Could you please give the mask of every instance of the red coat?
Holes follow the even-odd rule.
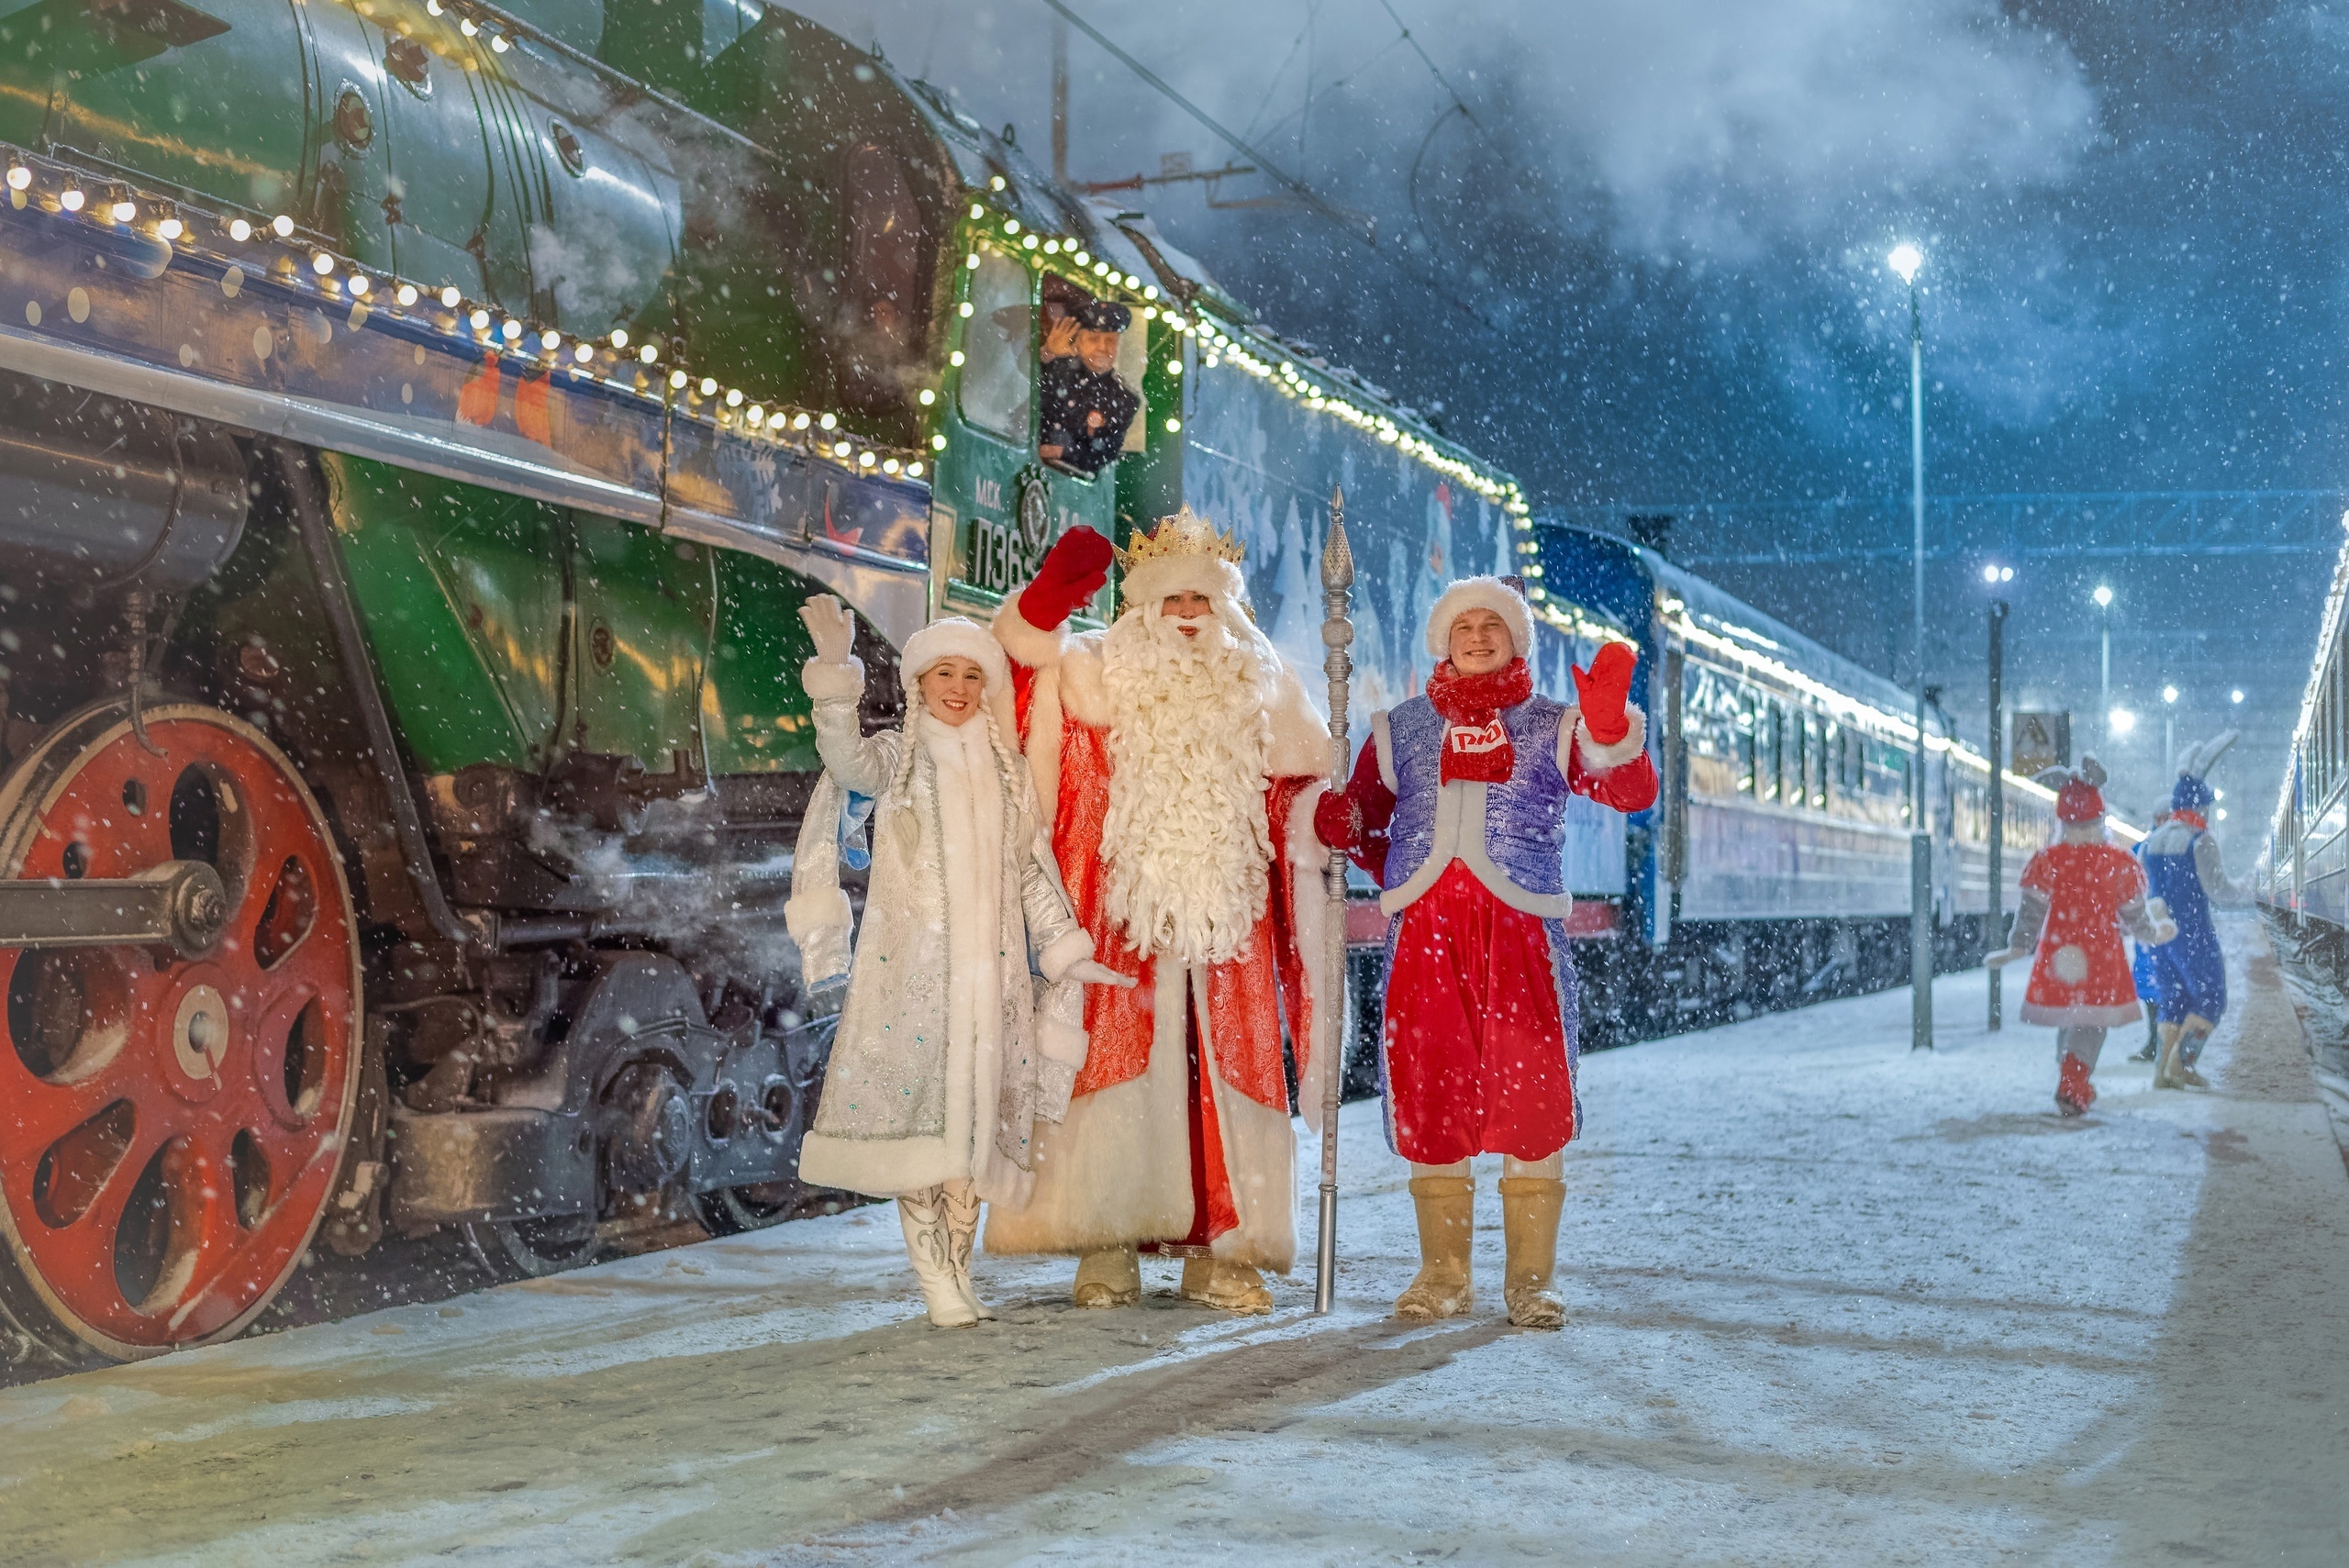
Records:
[[[1016,595],[998,613],[993,628],[1011,659],[1019,729],[1074,914],[1094,940],[1097,961],[1140,981],[1133,988],[1085,987],[1088,1052],[1064,1120],[1038,1135],[1036,1192],[1025,1208],[990,1210],[986,1244],[995,1252],[1087,1252],[1109,1246],[1158,1243],[1285,1273],[1295,1261],[1295,1143],[1283,1059],[1284,1035],[1294,1043],[1308,1115],[1319,1109],[1318,1071],[1334,1052],[1314,1051],[1316,975],[1322,962],[1328,906],[1313,873],[1326,862],[1309,824],[1330,765],[1330,738],[1294,674],[1282,667],[1271,712],[1265,803],[1272,846],[1268,895],[1252,938],[1232,960],[1179,967],[1142,957],[1108,913],[1108,878],[1101,849],[1112,773],[1101,634],[1045,630],[1023,620]]]
[[[2141,864],[2125,851],[2104,842],[2075,843],[2058,841],[2034,853],[2022,873],[2021,887],[2047,900],[2050,910],[2041,934],[2020,1017],[2024,1022],[2051,1027],[2111,1027],[2142,1018],[2122,933],[2124,908],[2147,897],[2147,883]]]

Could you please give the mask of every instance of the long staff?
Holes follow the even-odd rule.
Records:
[[[1328,903],[1327,965],[1330,981],[1323,1004],[1314,1008],[1322,1065],[1321,1099],[1322,1138],[1315,1314],[1327,1314],[1332,1309],[1335,1285],[1338,1120],[1347,1042],[1346,909],[1347,854],[1332,849],[1325,873]],[[1346,786],[1350,756],[1348,707],[1353,630],[1349,612],[1354,567],[1344,527],[1342,489],[1333,487],[1329,529],[1319,568],[1325,597],[1324,643],[1333,760],[1330,789],[1341,793]]]

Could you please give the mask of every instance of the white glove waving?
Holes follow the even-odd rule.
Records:
[[[826,663],[841,664],[851,659],[854,637],[854,619],[838,597],[826,594],[813,596],[804,603],[798,613],[809,634],[818,660]]]
[[[1090,958],[1078,961],[1066,972],[1065,978],[1089,984],[1103,984],[1130,989],[1137,984],[1135,977],[1120,973]]]

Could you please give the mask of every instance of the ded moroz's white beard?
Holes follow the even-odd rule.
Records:
[[[1102,669],[1109,704],[1108,750],[1111,767],[1102,848],[1109,874],[1108,910],[1141,952],[1193,962],[1226,962],[1242,951],[1267,905],[1271,851],[1265,800],[1270,706],[1277,673],[1252,638],[1237,637],[1215,616],[1198,617],[1197,638],[1183,637],[1179,622],[1151,603],[1121,617],[1106,633]]]

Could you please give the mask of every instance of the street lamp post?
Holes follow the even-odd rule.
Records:
[[[2005,770],[2003,697],[2003,628],[2010,609],[2006,600],[1994,599],[1989,606],[1987,628],[1988,724],[1987,927],[1985,944],[2002,949],[2006,944],[2003,899],[2004,773]],[[1995,1032],[2002,1028],[2001,969],[1991,966],[1987,972],[1987,1029]]]
[[[1921,321],[1916,276],[1924,257],[1915,245],[1904,242],[1892,249],[1886,261],[1909,288],[1910,313],[1910,389],[1913,532],[1912,630],[1916,660],[1915,754],[1912,775],[1911,900],[1912,1049],[1932,1048],[1932,844],[1926,773],[1924,603],[1925,513],[1921,390]]]
[[[2109,585],[2100,584],[2094,590],[2091,596],[2100,613],[2100,687],[2099,710],[2109,730],[2112,710],[2110,699],[2110,611],[2115,595]]]

